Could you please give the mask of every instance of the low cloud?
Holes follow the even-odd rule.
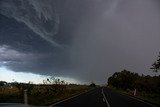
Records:
[[[50,56],[52,55],[46,54],[30,53],[26,53],[20,52],[7,45],[1,45],[0,48],[0,66],[2,67],[6,67],[14,71],[21,72],[33,72],[33,73],[49,75],[54,74],[53,69],[57,69],[52,67],[55,65],[54,64],[52,60],[49,59],[54,57]]]

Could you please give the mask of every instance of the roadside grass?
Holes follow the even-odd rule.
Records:
[[[148,101],[152,103],[156,104],[160,106],[160,94],[152,93],[154,94],[148,94],[144,93],[146,94],[140,95],[135,96],[146,101]]]
[[[89,90],[93,88],[86,85],[76,85],[72,84],[70,85],[34,85],[32,89],[28,93],[28,104],[32,105],[41,106],[50,105],[56,102],[72,96]],[[23,93],[20,93],[18,89],[15,87],[9,88],[11,87],[7,87],[0,90],[0,103],[23,103]]]
[[[130,89],[125,90],[116,88],[111,86],[107,86],[108,88],[116,92],[124,94],[137,98],[145,101],[156,105],[160,106],[160,94],[156,93],[152,93],[140,92],[137,91],[137,92],[136,96],[133,95],[134,91],[135,90],[128,90]]]
[[[34,105],[42,105],[40,106],[45,105],[50,105],[56,102],[64,99],[69,97],[80,93],[86,91],[90,89],[88,86],[84,85],[69,85],[67,86],[66,86],[64,90],[61,90],[59,89],[55,91],[50,92],[48,91],[46,92],[45,90],[41,90],[40,93],[41,94],[35,94],[29,95],[28,102],[29,100],[29,104]],[[37,90],[36,87],[35,90]]]
[[[15,87],[6,87],[4,88],[0,88],[0,103],[22,103],[23,101],[23,99],[22,99],[20,94],[17,88]]]

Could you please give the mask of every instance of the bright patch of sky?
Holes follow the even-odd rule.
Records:
[[[38,75],[38,74],[29,73],[19,72],[15,72],[4,67],[0,67],[0,75],[1,73],[0,77],[0,81],[14,82],[14,81],[27,83],[30,82],[37,83],[35,84],[43,83],[43,80],[47,78],[47,76]],[[56,78],[60,78],[58,79],[63,80],[68,83],[80,83],[80,82],[74,79],[67,77],[54,77]]]

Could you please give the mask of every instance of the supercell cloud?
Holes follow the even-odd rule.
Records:
[[[45,75],[53,75],[74,78],[84,82],[89,82],[93,81],[98,83],[102,83],[106,82],[108,77],[114,73],[126,69],[135,72],[153,75],[149,69],[152,63],[154,62],[159,51],[160,42],[160,1],[158,0],[85,0],[1,0],[0,3],[0,66],[4,66],[16,72],[30,72]]]

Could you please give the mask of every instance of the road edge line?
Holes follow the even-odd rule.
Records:
[[[81,95],[89,92],[95,89],[90,89],[90,90],[77,94],[65,99],[61,100],[50,105],[48,106],[50,107],[54,106],[65,101],[72,99]]]
[[[123,92],[118,92],[110,88],[108,88],[109,89],[115,92],[114,92],[124,96],[126,96],[129,97],[140,102],[144,103],[154,107],[157,107],[157,105],[156,104],[153,104],[144,100],[134,96],[136,96],[128,95],[129,94],[123,93]],[[106,87],[107,88],[107,87]]]
[[[135,100],[137,100],[141,102],[149,105],[155,107],[157,107],[157,105],[149,103],[150,102],[145,101],[142,99],[129,95],[128,95],[124,93],[120,93],[120,94],[131,98]]]
[[[103,88],[102,89],[102,94],[108,107],[110,107],[109,103],[104,93]]]

